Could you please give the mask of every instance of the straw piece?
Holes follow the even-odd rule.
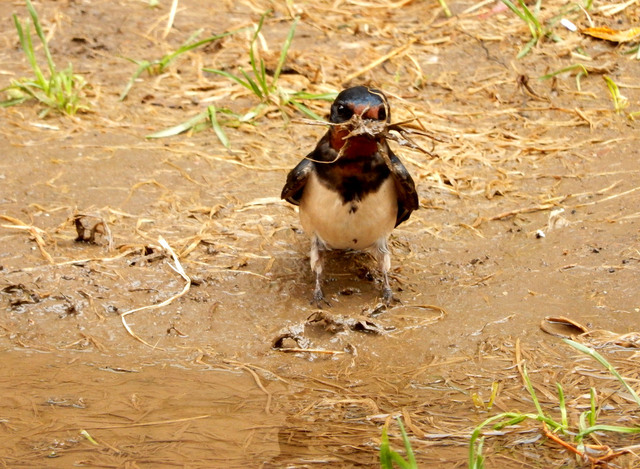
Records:
[[[121,320],[126,330],[132,337],[151,348],[163,350],[162,348],[150,344],[134,333],[132,329],[126,320],[126,316],[138,312],[146,310],[157,309],[166,306],[189,291],[191,284],[191,280],[182,267],[177,256],[174,251],[161,235],[158,240],[160,244],[171,256],[174,262],[174,265],[169,264],[170,267],[183,277],[186,283],[182,291],[177,294],[158,304],[144,306],[127,311],[121,314]]]

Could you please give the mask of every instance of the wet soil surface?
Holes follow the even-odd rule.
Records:
[[[595,390],[601,424],[637,427],[640,410],[630,394],[600,364],[560,340],[568,336],[600,351],[638,391],[640,308],[640,157],[638,124],[628,114],[640,110],[640,62],[622,46],[553,27],[563,41],[544,40],[521,60],[515,57],[528,39],[528,27],[498,3],[447,2],[455,15],[447,20],[437,2],[292,4],[292,10],[265,2],[180,2],[171,31],[163,38],[171,5],[129,1],[92,3],[43,1],[35,4],[59,66],[69,63],[93,86],[86,93],[92,111],[67,118],[52,112],[40,119],[41,106],[31,102],[0,110],[0,394],[0,463],[6,467],[376,467],[382,427],[388,424],[393,448],[402,449],[395,417],[403,417],[420,467],[466,467],[470,434],[485,419],[504,411],[536,412],[523,381],[525,365],[544,411],[559,420],[557,382],[562,384],[573,429]],[[439,141],[416,137],[432,156],[392,144],[415,178],[422,206],[392,234],[392,287],[398,302],[384,308],[380,303],[380,279],[373,260],[363,253],[331,253],[325,292],[333,306],[320,311],[310,304],[314,280],[308,265],[309,240],[301,230],[296,211],[278,198],[287,172],[313,147],[324,129],[290,120],[273,106],[253,123],[224,128],[232,144],[225,150],[211,129],[150,141],[144,136],[188,120],[211,104],[245,114],[258,101],[225,78],[201,72],[201,68],[248,69],[249,31],[182,55],[161,76],[142,74],[123,103],[118,98],[137,67],[123,57],[149,61],[175,50],[202,27],[204,36],[254,24],[268,8],[276,8],[264,26],[265,60],[275,58],[291,24],[291,14],[302,15],[280,85],[295,90],[336,93],[350,74],[359,73],[349,84],[370,83],[388,92],[395,121],[415,116]],[[541,423],[527,421],[500,431],[486,427],[486,467],[589,467],[587,463],[543,434]],[[28,16],[20,3],[0,3],[0,87],[31,74],[18,43],[11,15]],[[637,436],[608,432],[587,442],[629,451],[610,460],[611,467],[640,467]],[[623,29],[638,25],[638,5],[608,16],[607,2],[594,2],[592,17],[599,25]],[[575,70],[544,81],[537,77],[582,61],[592,68],[577,83]],[[629,106],[616,114],[603,74],[617,83]],[[548,2],[541,16],[547,21],[563,10],[562,2]],[[582,328],[544,321],[548,317],[566,317]],[[587,27],[584,14],[573,12],[567,16]],[[368,70],[366,66],[387,53],[390,59]],[[309,103],[326,116],[327,101]]]

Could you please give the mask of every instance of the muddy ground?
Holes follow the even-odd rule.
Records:
[[[531,36],[526,25],[499,2],[447,2],[454,16],[447,18],[437,1],[355,2],[181,1],[165,38],[170,1],[153,8],[145,1],[114,2],[44,1],[35,3],[55,60],[63,67],[68,63],[92,85],[84,93],[91,110],[69,118],[53,112],[41,118],[42,106],[32,102],[0,110],[0,357],[0,463],[5,467],[376,467],[382,427],[388,424],[393,449],[402,449],[395,417],[402,416],[421,467],[466,467],[470,434],[484,420],[505,411],[536,412],[523,380],[525,365],[544,411],[559,420],[556,381],[563,385],[573,432],[595,388],[599,424],[638,426],[639,410],[631,395],[598,363],[565,344],[559,336],[573,337],[603,354],[638,391],[640,222],[639,128],[631,113],[640,111],[640,61],[627,52],[638,41],[619,44],[568,31],[557,23],[560,14],[582,27],[603,26],[624,30],[639,25],[640,5],[594,1],[588,15],[560,1],[544,2],[540,18],[558,40],[544,38],[521,60],[515,57]],[[248,69],[249,30],[182,55],[160,75],[142,74],[124,101],[118,99],[137,66],[124,59],[153,60],[175,50],[200,28],[203,37],[255,24],[270,7],[275,11],[265,22],[260,56],[273,65],[295,14],[301,16],[279,87],[296,91],[335,92],[351,84],[373,84],[388,93],[395,122],[413,117],[437,139],[414,137],[431,155],[393,144],[416,179],[422,207],[392,234],[392,286],[399,302],[386,309],[378,307],[380,283],[373,261],[362,253],[332,256],[325,291],[333,305],[320,314],[310,303],[313,281],[308,265],[309,244],[293,208],[278,199],[287,171],[314,146],[324,128],[300,123],[301,114],[269,107],[252,123],[224,127],[231,144],[226,150],[210,128],[152,141],[144,136],[190,119],[211,104],[244,115],[259,101],[224,77],[202,72],[202,68]],[[486,467],[590,467],[544,434],[540,422],[526,421],[498,432],[486,427]],[[0,7],[0,88],[32,74],[19,46],[11,14],[28,17],[23,2],[1,2]],[[637,436],[601,431],[585,442],[628,452],[612,458],[609,467],[640,467]],[[604,75],[619,86],[629,105],[617,114]],[[582,325],[587,334],[543,321],[560,315]],[[580,63],[589,73],[576,79],[576,69],[542,81],[538,77]],[[159,244],[165,238],[192,283],[175,272],[171,253]],[[314,111],[326,116],[328,101],[307,101]],[[169,300],[163,307],[123,314]],[[495,382],[498,387],[493,406],[487,405]],[[98,224],[93,242],[85,240]]]

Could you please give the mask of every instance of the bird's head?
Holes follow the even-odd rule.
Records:
[[[389,122],[390,118],[389,106],[386,97],[381,91],[363,86],[358,86],[346,89],[339,93],[331,107],[330,122],[337,124],[348,122],[355,114],[359,115],[363,119],[368,119],[376,121]]]
[[[331,107],[330,122],[337,125],[331,127],[331,146],[339,152],[349,139],[348,153],[354,156],[362,156],[374,153],[377,149],[378,134],[390,121],[390,111],[386,96],[381,91],[363,86],[356,86],[342,91],[336,98]]]

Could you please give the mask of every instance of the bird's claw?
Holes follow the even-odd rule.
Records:
[[[399,301],[394,295],[392,290],[390,287],[386,286],[383,289],[382,295],[383,303],[386,305],[384,306],[388,306],[392,303],[398,303]]]
[[[317,288],[316,288],[314,292],[311,304],[315,305],[317,309],[323,309],[323,306],[330,307],[333,305],[327,300],[326,299],[321,289]]]

